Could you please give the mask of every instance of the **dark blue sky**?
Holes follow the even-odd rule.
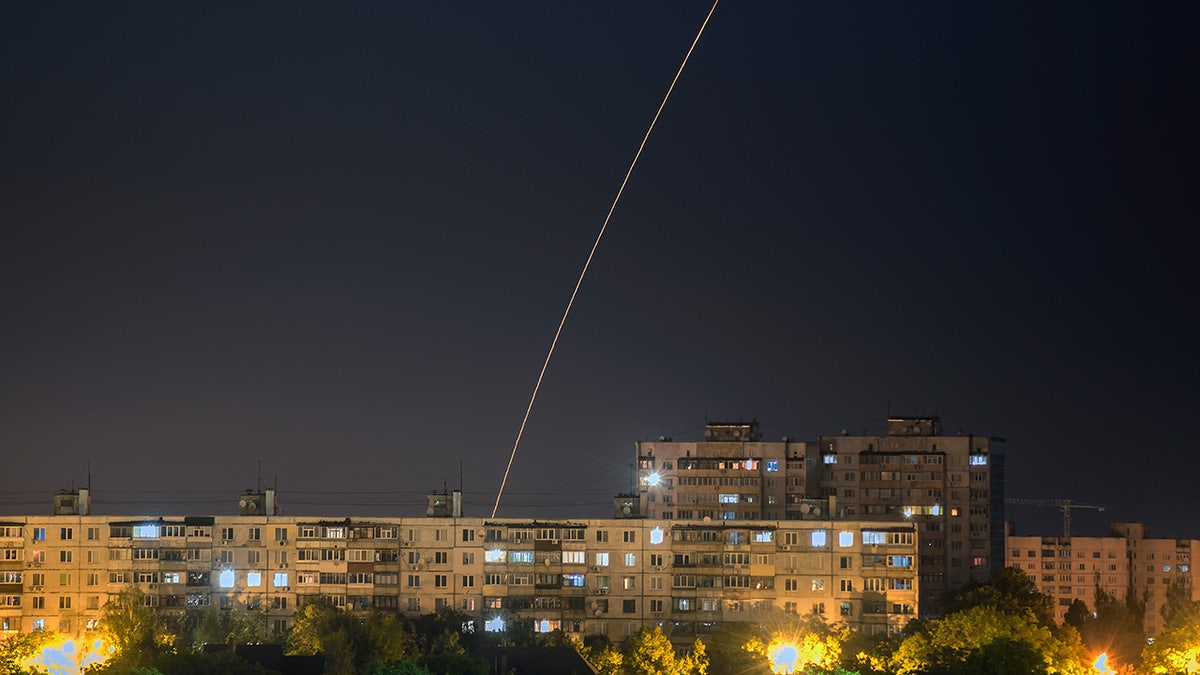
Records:
[[[236,493],[255,484],[258,457],[291,513],[419,513],[425,492],[464,479],[470,513],[489,506],[554,327],[627,165],[708,4],[582,3],[162,4],[9,4],[0,9],[0,73],[5,101],[0,143],[0,510],[45,511],[52,490],[85,480],[89,458],[98,512],[231,511]],[[1009,495],[1105,502],[1106,514],[1080,513],[1075,529],[1098,532],[1109,519],[1145,519],[1155,534],[1200,537],[1195,505],[1198,311],[1192,244],[1200,179],[1200,57],[1196,3],[1064,3],[726,3],[719,7],[629,184],[568,323],[516,462],[501,515],[606,515],[611,493],[627,488],[635,439],[699,437],[705,418],[757,417],[768,437],[882,431],[889,400],[893,414],[941,413],[946,429],[1009,438]],[[1056,514],[1014,509],[1021,531],[1054,530]]]

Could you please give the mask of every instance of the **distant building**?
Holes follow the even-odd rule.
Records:
[[[921,606],[935,613],[938,596],[969,581],[981,581],[1004,563],[1004,439],[966,435],[944,436],[937,417],[889,417],[886,436],[849,435],[822,436],[816,441],[762,441],[757,423],[708,423],[703,441],[687,442],[664,438],[636,443],[641,507],[646,517],[677,521],[709,521],[730,523],[763,517],[791,521],[827,517],[915,524],[920,538]]]
[[[1144,625],[1147,637],[1155,637],[1161,633],[1165,623],[1162,613],[1169,589],[1176,588],[1193,600],[1200,600],[1199,576],[1192,566],[1195,553],[1200,555],[1200,541],[1188,539],[1148,539],[1145,525],[1140,523],[1113,523],[1108,537],[1072,537],[1008,536],[1006,565],[1025,571],[1036,583],[1040,591],[1056,599],[1056,617],[1060,622],[1074,600],[1082,600],[1090,610],[1094,610],[1097,589],[1124,602],[1130,592],[1145,604]]]
[[[896,632],[919,612],[916,527],[908,521],[867,522],[850,519],[686,521],[636,517],[636,500],[617,498],[616,511],[633,517],[576,520],[461,517],[460,501],[452,495],[430,496],[430,518],[319,518],[276,515],[274,490],[240,495],[237,516],[97,516],[65,505],[54,515],[9,517],[0,522],[0,633],[58,630],[75,636],[96,629],[105,602],[130,586],[138,587],[157,611],[176,616],[194,615],[214,606],[229,611],[264,609],[268,631],[286,632],[298,607],[322,597],[351,613],[373,609],[415,615],[449,607],[473,616],[474,630],[494,630],[519,621],[542,633],[560,629],[570,634],[604,634],[617,641],[647,626],[661,625],[676,640],[689,641],[730,621],[770,622],[812,612],[872,634]],[[74,505],[87,504],[86,495],[74,495]]]

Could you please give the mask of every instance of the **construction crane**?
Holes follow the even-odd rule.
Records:
[[[1104,511],[1105,507],[1101,505],[1079,503],[1068,499],[1037,499],[1015,498],[1005,498],[1005,504],[1026,505],[1045,507],[1058,507],[1063,515],[1063,538],[1071,537],[1070,531],[1071,509],[1094,509],[1098,511]]]

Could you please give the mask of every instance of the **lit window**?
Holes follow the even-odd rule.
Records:
[[[824,547],[826,544],[826,530],[813,530],[810,539],[812,547]]]
[[[504,551],[500,549],[493,549],[485,551],[485,563],[500,563],[504,561]]]
[[[273,579],[273,587],[286,587],[289,585],[288,572],[275,572]]]
[[[660,544],[663,542],[664,538],[663,530],[659,527],[654,527],[650,532],[650,544]]]
[[[973,454],[969,456],[969,464],[973,466],[986,466],[988,463],[988,456],[985,454]]]
[[[853,546],[854,537],[853,536],[853,532],[847,531],[842,531],[839,534],[838,546],[843,547],[848,547]]]
[[[885,532],[879,531],[864,530],[862,533],[862,543],[865,545],[883,545],[886,541],[886,536]]]
[[[658,486],[661,481],[661,475],[657,472],[653,472],[646,477],[646,482],[651,486]]]
[[[739,495],[735,493],[732,494],[728,493],[723,493],[719,495],[719,503],[728,504],[734,504],[738,503],[739,499]]]
[[[753,535],[753,541],[756,543],[771,543],[773,540],[773,531],[755,531]]]
[[[231,588],[234,586],[235,578],[235,573],[231,570],[222,570],[219,575],[219,586],[222,588]]]
[[[609,553],[605,552],[599,552],[595,554],[595,562],[596,566],[609,566]]]
[[[159,529],[157,525],[139,525],[133,527],[133,538],[157,538],[159,535]]]
[[[496,617],[496,618],[485,621],[485,631],[490,632],[501,632],[505,630],[505,621],[500,617]]]
[[[261,573],[257,572],[248,572],[247,575],[247,583],[246,581],[248,587],[259,587],[261,584]]]
[[[837,454],[822,454],[823,463],[828,464],[837,464]]]

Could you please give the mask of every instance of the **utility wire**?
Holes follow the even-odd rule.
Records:
[[[716,8],[719,0],[714,0],[712,7],[698,31],[649,126],[609,209],[581,272],[556,331],[534,387],[529,403],[525,412],[497,494],[491,517],[495,517],[521,440],[542,382],[562,331],[587,271],[619,201],[652,131],[660,116],[685,66]]]

